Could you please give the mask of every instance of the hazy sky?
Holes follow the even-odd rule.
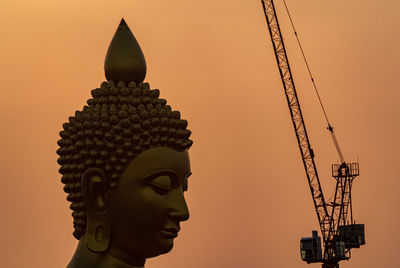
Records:
[[[0,226],[1,246],[0,267],[12,268],[35,267],[65,267],[74,252],[77,242],[73,237],[72,219],[58,171],[56,150],[61,126],[74,111],[82,108],[90,96],[90,91],[104,81],[103,66],[106,51],[120,20],[124,17],[141,46],[147,61],[148,71],[146,79],[152,88],[160,89],[162,97],[189,122],[194,144],[190,151],[193,174],[190,179],[187,199],[191,214],[190,221],[184,222],[172,253],[148,260],[147,268],[270,267],[321,267],[318,263],[310,266],[300,261],[299,240],[319,228],[273,52],[261,4],[259,0],[206,0],[200,1],[166,0],[88,0],[84,1],[70,0],[2,0],[0,12],[0,123],[0,168],[1,176],[0,201],[3,209]],[[367,245],[352,251],[352,261],[341,264],[341,268],[397,268],[400,233],[398,229],[400,197],[398,193],[400,186],[398,163],[400,127],[398,110],[400,75],[399,69],[400,53],[400,2],[395,0],[309,1],[287,0],[325,105],[347,161],[359,161],[361,176],[355,181],[353,189],[353,205],[356,222],[365,224]],[[309,135],[326,197],[331,197],[334,185],[329,166],[338,159],[289,23],[282,1],[275,1]]]

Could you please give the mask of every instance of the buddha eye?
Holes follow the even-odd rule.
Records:
[[[172,184],[171,177],[167,175],[159,175],[161,176],[157,176],[150,180],[149,183],[157,193],[164,194],[165,194],[172,189]]]
[[[188,191],[188,180],[187,177],[184,181],[183,186],[183,190],[184,192]]]

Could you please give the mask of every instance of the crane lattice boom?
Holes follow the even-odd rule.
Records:
[[[341,160],[341,164],[336,164],[332,166],[332,175],[336,180],[336,186],[334,200],[329,205],[331,208],[328,213],[327,204],[325,201],[314,159],[314,154],[310,144],[291,71],[288,59],[273,0],[261,0],[263,7],[279,70],[292,121],[299,147],[313,201],[321,230],[324,246],[324,252],[323,257],[316,251],[304,251],[304,254],[313,253],[313,256],[302,256],[303,260],[310,262],[322,262],[324,268],[333,268],[338,267],[338,261],[350,258],[350,249],[365,244],[364,231],[364,224],[357,225],[353,223],[351,200],[351,189],[354,178],[359,175],[358,163],[345,163],[343,155],[339,147],[336,137],[328,120],[328,127]],[[307,242],[312,241],[312,245],[315,249],[318,242],[317,232],[313,232],[313,238],[302,238],[303,247],[307,247]],[[348,220],[349,209],[350,211],[350,225],[346,225]]]
[[[312,150],[310,144],[303,117],[298,99],[296,90],[290,67],[288,60],[286,51],[275,10],[274,4],[272,0],[262,0],[263,5],[272,42],[279,70],[291,116],[298,143],[310,188],[311,192],[324,240],[326,240],[330,227],[330,219],[324,198],[314,159],[314,155]]]

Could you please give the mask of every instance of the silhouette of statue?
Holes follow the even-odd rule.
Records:
[[[57,151],[62,178],[74,221],[74,237],[79,240],[77,248],[67,268],[125,268],[144,267],[145,259],[169,252],[173,246],[173,241],[180,229],[180,222],[189,219],[189,214],[184,195],[187,188],[187,180],[191,173],[189,157],[187,151],[192,144],[186,120],[180,119],[180,112],[171,110],[164,99],[159,98],[159,89],[150,90],[148,83],[143,83],[146,72],[146,63],[140,47],[123,18],[109,46],[105,62],[105,74],[108,82],[103,82],[99,88],[92,90],[92,98],[88,100],[82,111],[78,111],[63,126],[58,143],[60,147]]]

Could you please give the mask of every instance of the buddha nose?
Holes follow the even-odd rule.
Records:
[[[178,221],[185,221],[189,219],[189,210],[182,190],[180,190],[179,193],[174,194],[170,197],[169,204],[170,202],[169,209],[169,215],[171,219]]]

